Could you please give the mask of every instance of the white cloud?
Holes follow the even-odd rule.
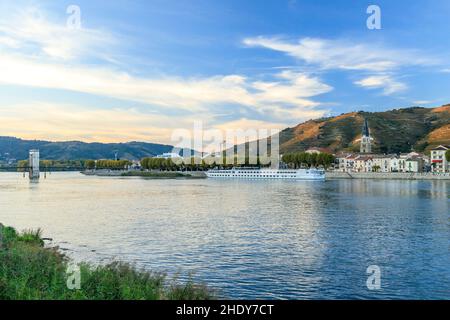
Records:
[[[372,44],[357,43],[341,40],[331,40],[315,38],[302,38],[297,43],[274,37],[256,37],[254,38],[247,38],[243,41],[247,46],[256,47],[262,47],[277,51],[282,52],[307,63],[317,65],[324,69],[364,70],[369,71],[378,72],[390,70],[397,68],[403,65],[425,65],[434,63],[434,61],[419,56],[416,52],[409,50],[395,50]]]
[[[64,60],[68,60],[88,55],[95,56],[99,56],[103,55],[104,50],[101,50],[106,46],[110,46],[115,43],[114,37],[107,32],[85,28],[77,29],[68,29],[65,23],[51,23],[40,9],[33,7],[29,7],[22,10],[18,13],[13,13],[1,19],[0,24],[0,45],[16,49],[31,50],[34,56],[38,55],[42,58],[54,58]]]
[[[442,69],[441,72],[446,73],[450,73],[450,68],[446,68],[448,69]]]
[[[356,85],[368,88],[378,88],[383,89],[383,94],[388,95],[407,90],[408,86],[404,83],[394,80],[393,76],[403,68],[409,66],[430,66],[440,64],[437,59],[425,57],[423,54],[415,50],[399,49],[389,48],[380,44],[366,43],[360,43],[341,39],[333,40],[317,38],[302,38],[297,41],[291,41],[277,37],[261,37],[247,38],[243,40],[244,44],[251,47],[261,47],[281,52],[307,64],[320,68],[322,70],[343,70],[351,72],[365,73],[367,77],[359,81],[355,82]]]
[[[433,100],[415,100],[417,101],[413,101],[413,104],[421,106],[419,105],[428,105],[436,102]]]
[[[406,84],[393,79],[390,75],[378,75],[376,76],[370,76],[361,80],[354,82],[357,85],[362,87],[371,89],[382,88],[383,90],[383,94],[388,95],[400,92],[405,90],[408,88]]]
[[[279,81],[270,82],[252,81],[240,75],[217,76],[202,78],[139,78],[123,73],[108,69],[77,67],[53,63],[43,63],[39,61],[6,55],[0,55],[0,83],[30,86],[43,88],[64,89],[147,103],[152,105],[196,111],[206,111],[210,105],[219,104],[233,104],[242,105],[258,110],[262,110],[268,105],[276,103],[281,106],[294,107],[308,111],[312,108],[316,107],[320,104],[309,98],[331,91],[331,87],[323,83],[318,79],[304,74],[284,71],[278,75]]]
[[[5,46],[7,47],[16,49],[20,47],[19,43],[20,42],[10,37],[2,36],[0,36],[0,46]]]

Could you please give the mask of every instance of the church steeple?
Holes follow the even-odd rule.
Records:
[[[364,122],[364,124],[362,132],[362,136],[365,136],[370,137],[370,132],[367,119],[365,119]]]
[[[367,119],[366,120],[365,118],[364,123],[362,130],[362,135],[360,148],[360,152],[363,153],[370,153],[372,152],[371,147],[371,140],[369,127]]]

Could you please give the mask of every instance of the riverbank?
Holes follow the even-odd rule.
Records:
[[[19,233],[14,229],[0,224],[0,300],[126,300],[204,300],[213,298],[213,294],[206,286],[194,284],[190,281],[182,285],[172,282],[168,282],[164,275],[137,269],[129,264],[118,262],[114,262],[106,265],[94,266],[86,263],[82,263],[74,267],[70,260],[56,248],[45,248],[40,230]]]
[[[148,171],[132,170],[134,171],[126,170],[115,170],[102,169],[98,170],[87,170],[80,173],[90,176],[116,177],[140,177],[152,179],[199,179],[206,178],[205,172],[199,171],[160,171],[158,170]]]
[[[346,172],[326,171],[326,179],[373,179],[406,180],[450,180],[450,174],[444,174],[422,173],[394,173],[368,172],[364,173],[360,172]]]

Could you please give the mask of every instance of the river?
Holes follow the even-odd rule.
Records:
[[[183,281],[190,276],[215,288],[221,298],[277,299],[450,299],[450,181],[336,180],[321,182],[204,180],[148,180],[140,178],[117,178],[85,176],[78,173],[53,173],[35,184],[17,173],[0,173],[0,222],[18,228],[42,228],[46,237],[53,238],[52,245],[58,245],[73,259],[104,263],[114,259],[123,260],[147,269],[166,273]],[[369,290],[366,284],[368,278],[367,267],[377,265],[381,272],[380,290]]]

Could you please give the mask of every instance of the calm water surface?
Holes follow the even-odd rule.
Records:
[[[450,299],[450,182],[438,181],[399,181],[337,180],[321,182],[189,180],[147,180],[139,178],[115,178],[87,177],[77,173],[54,173],[34,184],[16,173],[0,173],[0,222],[21,229],[39,227],[73,258],[105,263],[113,258],[131,262],[149,269],[165,272],[182,280],[189,275],[218,289],[221,296],[229,298],[308,299],[349,298],[425,298]],[[381,269],[381,291],[368,291],[366,268],[371,265],[378,265]]]

